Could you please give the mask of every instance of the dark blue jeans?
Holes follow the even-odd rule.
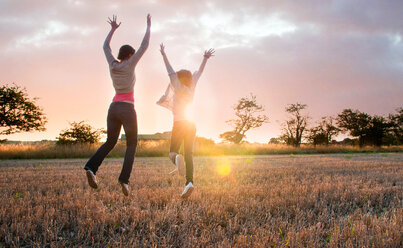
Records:
[[[169,156],[172,162],[175,163],[175,158],[179,151],[182,142],[184,146],[184,155],[186,167],[186,186],[189,182],[193,182],[193,157],[194,143],[196,131],[195,123],[188,121],[185,120],[181,121],[175,121],[173,125],[171,136],[170,152]]]
[[[104,159],[117,143],[122,125],[125,131],[126,137],[126,146],[127,146],[122,169],[121,173],[119,177],[119,182],[125,183],[129,183],[129,180],[134,160],[137,144],[137,139],[138,133],[136,112],[133,104],[122,102],[112,102],[109,108],[107,119],[107,140],[96,152],[90,159],[83,169],[90,170],[95,174],[96,174],[99,167]]]

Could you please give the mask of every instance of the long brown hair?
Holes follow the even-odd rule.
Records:
[[[190,87],[192,80],[192,73],[190,71],[182,69],[183,70],[181,70],[177,72],[176,73],[181,84],[185,86]]]

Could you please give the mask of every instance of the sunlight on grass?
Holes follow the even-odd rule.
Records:
[[[230,174],[232,167],[231,169],[231,165],[228,159],[221,159],[217,161],[215,167],[216,172],[221,176],[226,176]]]

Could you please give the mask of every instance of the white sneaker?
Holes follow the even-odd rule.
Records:
[[[175,164],[177,165],[179,174],[181,176],[185,176],[185,165],[184,158],[181,154],[177,154],[175,160]]]
[[[123,194],[126,196],[130,195],[129,194],[129,188],[128,184],[124,183],[122,183],[120,182],[122,189]]]
[[[192,183],[193,182],[191,182],[187,184],[181,196],[183,199],[187,199],[192,193],[194,189],[194,187]]]
[[[90,170],[86,170],[86,174],[88,181],[88,182],[90,186],[91,187],[95,189],[99,188],[98,187],[98,185],[95,174]]]

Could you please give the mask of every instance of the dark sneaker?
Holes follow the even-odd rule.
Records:
[[[187,184],[181,196],[181,198],[186,199],[191,195],[194,189],[194,187],[192,183],[193,182],[191,182]]]
[[[120,181],[121,188],[122,186],[122,191],[125,196],[128,196],[129,194],[129,188],[128,184],[124,183],[121,183]]]
[[[99,188],[98,187],[98,185],[95,174],[90,170],[86,170],[86,174],[88,181],[88,182],[90,186],[91,187],[95,189]]]

